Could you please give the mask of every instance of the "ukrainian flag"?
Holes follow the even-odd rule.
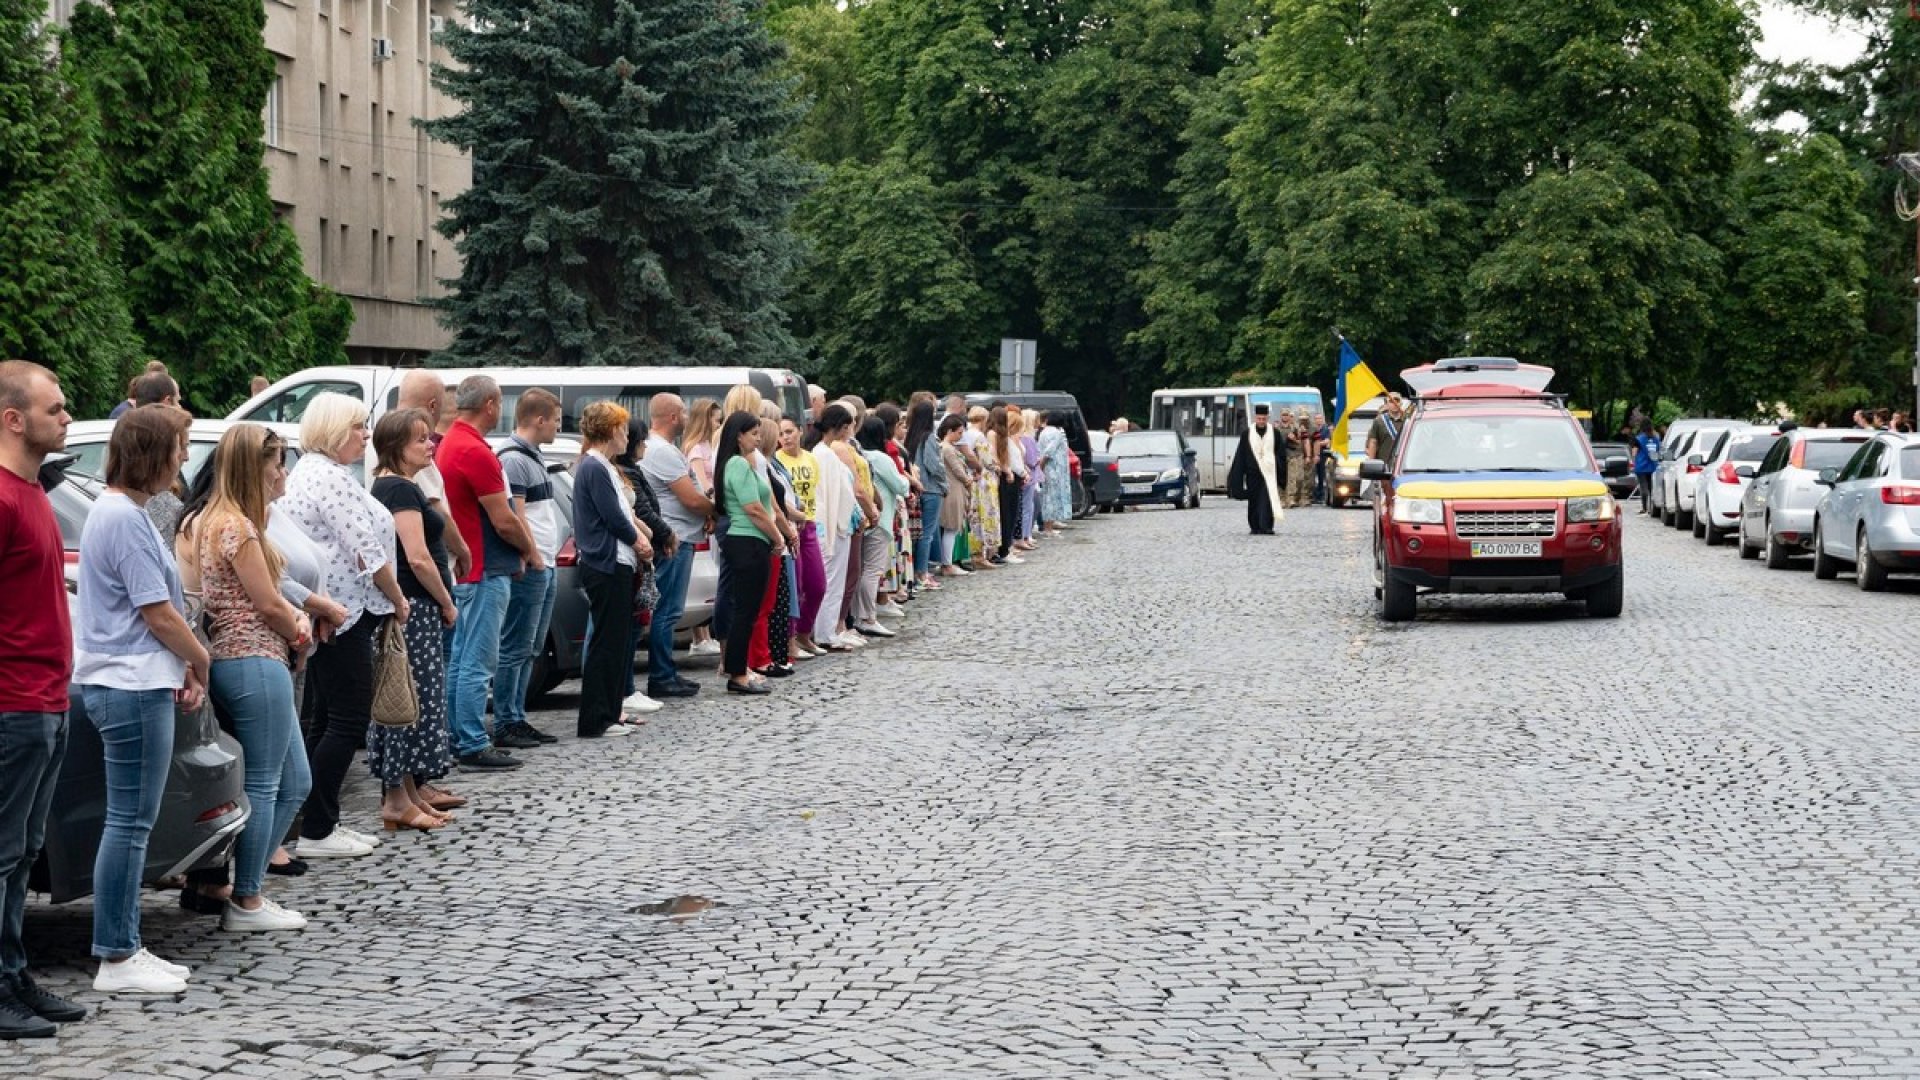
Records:
[[[1332,450],[1342,459],[1346,458],[1349,444],[1348,425],[1351,413],[1360,405],[1386,392],[1386,388],[1371,371],[1346,339],[1341,338],[1339,367],[1335,382],[1334,414],[1336,418],[1332,433]]]

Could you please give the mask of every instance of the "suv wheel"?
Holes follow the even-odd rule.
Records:
[[[1624,570],[1607,581],[1590,587],[1586,590],[1585,601],[1589,616],[1597,618],[1615,618],[1621,614],[1624,604]]]
[[[1887,583],[1887,571],[1877,560],[1870,548],[1866,527],[1862,525],[1859,529],[1855,555],[1856,583],[1860,590],[1874,592],[1883,590]]]
[[[1826,552],[1824,542],[1824,524],[1816,520],[1814,532],[1813,548],[1814,558],[1813,572],[1816,579],[1823,580],[1831,580],[1836,577],[1839,569],[1839,561]]]

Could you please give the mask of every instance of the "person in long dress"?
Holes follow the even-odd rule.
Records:
[[[1061,523],[1071,519],[1073,510],[1069,454],[1072,454],[1066,434],[1049,413],[1040,413],[1041,429],[1038,442],[1042,465],[1040,496],[1041,519],[1045,522],[1047,534],[1057,534]]]
[[[1286,460],[1281,437],[1269,423],[1269,407],[1265,404],[1255,404],[1253,427],[1241,435],[1228,475],[1228,493],[1230,498],[1246,501],[1249,528],[1254,535],[1272,535],[1276,526],[1284,517],[1280,493],[1285,487]]]

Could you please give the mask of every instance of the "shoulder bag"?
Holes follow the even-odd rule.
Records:
[[[406,728],[418,722],[419,714],[417,694],[412,676],[403,628],[397,618],[387,618],[376,636],[373,678],[372,719],[375,724],[387,728]]]

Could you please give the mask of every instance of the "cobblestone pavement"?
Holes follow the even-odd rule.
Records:
[[[88,988],[88,904],[32,907],[27,928],[45,982],[100,1009],[57,1041],[0,1048],[0,1077],[745,1075],[1596,1077],[1920,1076],[1920,736],[1912,646],[1920,586],[1878,596],[1760,567],[1632,518],[1627,614],[1606,622],[1549,600],[1460,598],[1425,601],[1418,622],[1387,627],[1370,615],[1363,511],[1296,511],[1276,538],[1246,537],[1238,507],[1212,498],[1200,512],[1146,511],[1086,522],[1029,560],[916,602],[899,641],[806,665],[770,699],[704,694],[627,739],[560,743],[517,774],[459,778],[476,803],[455,827],[269,886],[313,922],[303,933],[236,937],[152,894],[144,931],[157,954],[194,966],[193,990],[177,1001],[103,1000]],[[674,919],[661,906],[682,895],[711,899],[712,908]],[[363,831],[377,823],[372,790],[349,800]],[[570,735],[567,697],[537,721]]]

